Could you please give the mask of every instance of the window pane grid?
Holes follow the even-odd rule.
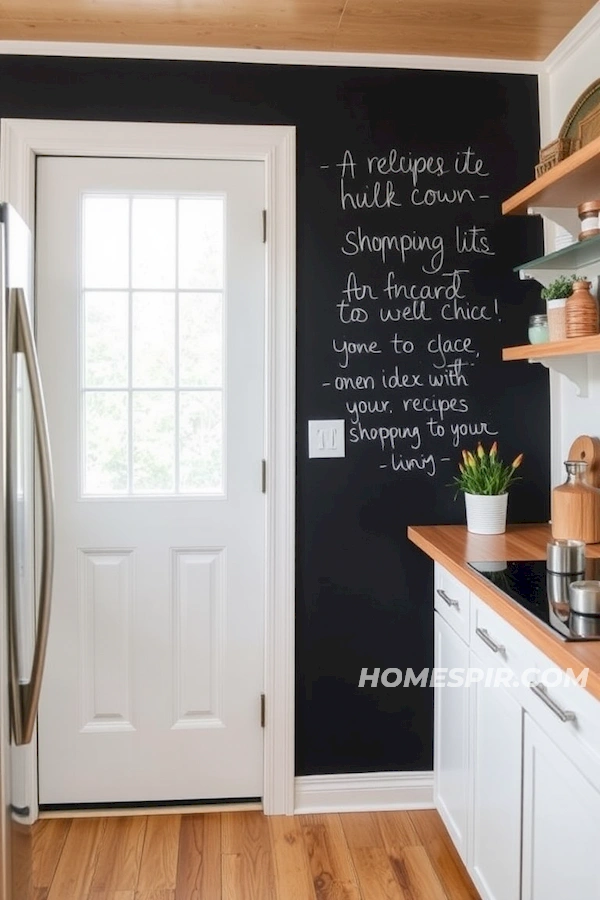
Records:
[[[127,286],[117,288],[109,287],[91,286],[85,288],[85,292],[92,292],[95,294],[100,294],[104,293],[109,295],[115,292],[124,293],[131,289]],[[188,295],[205,294],[209,295],[222,293],[221,289],[214,288],[206,289],[188,289],[179,287],[177,290],[181,296]],[[163,288],[143,287],[143,294],[150,294],[155,293],[164,294],[166,290]],[[130,291],[137,292],[142,289],[132,288]],[[166,289],[168,291],[174,291],[175,287]]]
[[[179,387],[176,392],[182,394],[191,392],[195,393],[210,392],[215,392],[224,390],[220,385],[209,385],[198,387]],[[93,387],[84,387],[80,390],[82,394],[89,393],[103,393],[107,394],[128,391],[127,387],[111,387],[98,389]],[[173,393],[176,390],[172,387],[159,388],[157,387],[134,387],[131,392],[138,393],[143,393],[150,392],[154,393],[169,392]]]
[[[209,197],[209,211],[202,220],[204,196],[144,197],[139,210],[133,206],[141,199],[135,194],[84,198],[82,307],[83,317],[81,383],[80,388],[83,423],[83,494],[90,496],[154,496],[222,493],[223,487],[223,258],[223,198]],[[109,239],[105,259],[96,247],[107,228],[114,226],[110,215],[118,208],[123,220],[115,228],[120,235],[127,231],[127,248],[120,248],[118,273],[108,272],[116,243]],[[187,221],[194,223],[194,214],[206,233],[212,222],[220,223],[221,234],[182,234],[182,202],[187,205]],[[167,247],[163,253],[155,234],[149,238],[153,208],[165,213],[160,224]],[[167,234],[165,223],[171,217],[173,233]],[[221,255],[210,257],[211,243]],[[125,268],[128,284],[119,283]],[[151,259],[144,258],[145,243],[149,248]],[[136,222],[148,239],[136,233]],[[180,283],[185,270],[185,287]],[[155,278],[160,286],[149,283]]]

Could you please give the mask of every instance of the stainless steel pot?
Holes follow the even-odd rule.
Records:
[[[569,601],[571,612],[580,615],[600,617],[600,581],[594,580],[584,580],[582,581],[574,581],[569,586]]]
[[[573,612],[569,618],[569,629],[575,635],[582,638],[597,638],[600,634],[600,616],[594,615],[580,615]]]
[[[564,540],[555,540],[547,544],[547,568],[549,572],[560,574],[577,574],[585,572],[585,543],[582,541],[568,539]]]
[[[572,582],[576,580],[583,580],[583,574],[559,574],[548,571],[546,574],[546,582],[548,599],[554,611],[562,621],[566,621],[570,613],[570,606],[569,587]]]

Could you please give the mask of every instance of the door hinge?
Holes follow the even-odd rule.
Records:
[[[266,494],[267,488],[267,464],[265,458],[262,461],[261,480],[262,478],[262,493]]]
[[[263,231],[263,243],[267,243],[267,211],[266,209],[262,211]]]
[[[262,728],[266,727],[265,726],[266,704],[266,697],[264,693],[260,696],[260,723]]]

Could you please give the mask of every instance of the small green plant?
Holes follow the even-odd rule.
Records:
[[[572,292],[572,286],[575,281],[582,280],[586,277],[574,274],[570,276],[560,276],[553,281],[546,287],[541,290],[541,298],[544,300],[550,300],[568,298]]]
[[[460,492],[479,495],[498,495],[506,493],[509,487],[520,478],[515,474],[523,459],[523,453],[519,454],[510,465],[503,463],[498,456],[498,445],[495,441],[487,453],[480,442],[474,452],[462,450],[462,461],[459,465],[459,475],[454,477],[453,482],[456,489],[456,495]]]

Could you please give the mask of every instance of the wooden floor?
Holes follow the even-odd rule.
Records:
[[[480,900],[435,811],[409,812],[356,813],[267,818],[260,812],[241,812],[109,818],[53,819],[38,822],[34,831],[34,900],[245,900],[464,900]]]

